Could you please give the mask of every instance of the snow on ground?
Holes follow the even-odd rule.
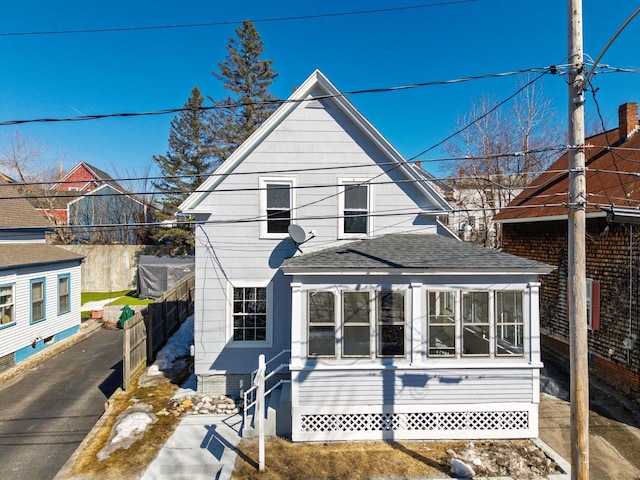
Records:
[[[128,448],[138,439],[142,437],[147,428],[158,420],[152,412],[151,405],[138,402],[120,414],[117,419],[110,438],[107,444],[98,454],[98,458],[102,459],[106,458],[114,451],[119,448]],[[140,378],[139,384],[153,382],[166,380],[165,372],[172,370],[177,360],[189,355],[191,346],[193,342],[194,322],[193,316],[189,316],[183,323],[157,355],[156,360]]]

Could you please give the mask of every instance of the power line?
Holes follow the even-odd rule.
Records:
[[[87,29],[67,30],[34,31],[26,32],[10,32],[0,33],[0,36],[8,37],[13,36],[65,35],[74,34],[101,33],[108,33],[134,31],[198,28],[242,24],[244,20],[234,20],[230,21],[223,21],[198,23],[128,27],[118,27]],[[274,17],[261,19],[249,20],[253,23],[265,23],[302,20],[349,16],[413,10],[466,3],[471,3],[478,0],[452,0],[442,2],[416,5],[393,7],[376,9],[318,14],[314,14],[284,17]]]
[[[26,119],[1,121],[0,126],[6,126],[33,123],[46,123],[86,121],[113,118],[122,118],[146,116],[153,116],[180,113],[190,111],[204,111],[241,108],[251,106],[279,105],[291,103],[301,103],[333,98],[375,93],[385,93],[433,86],[454,84],[486,79],[500,78],[522,74],[544,72],[541,76],[557,67],[535,67],[525,69],[506,72],[464,77],[446,80],[416,83],[398,86],[357,90],[342,92],[338,94],[329,94],[301,99],[275,100],[221,104],[191,108],[185,107],[139,112],[126,112],[86,115],[70,117]],[[426,153],[427,150],[420,154]]]

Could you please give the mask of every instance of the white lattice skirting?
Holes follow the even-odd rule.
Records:
[[[305,413],[298,416],[294,414],[294,439],[303,441],[357,439],[363,440],[378,439],[456,439],[499,438],[528,438],[537,436],[537,410],[525,405],[523,409],[518,410],[462,411],[439,411],[399,413],[395,412],[347,413]]]

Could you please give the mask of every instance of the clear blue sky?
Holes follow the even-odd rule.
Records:
[[[317,67],[342,91],[369,89],[460,78],[564,63],[567,55],[567,0],[481,0],[462,2],[435,0],[310,0],[306,1],[130,0],[90,1],[6,0],[0,18],[0,121],[158,110],[183,106],[195,84],[208,96],[220,98],[226,94],[211,73],[225,57],[227,44],[239,23],[207,27],[76,34],[11,36],[7,33],[152,26],[253,20],[265,44],[264,58],[272,59],[279,76],[272,85],[273,93],[284,99]],[[171,115],[0,127],[0,150],[7,147],[7,137],[18,131],[48,146],[52,162],[64,154],[66,170],[83,160],[118,177],[144,174],[144,166],[152,164],[152,155],[166,153]],[[456,119],[467,112],[471,102],[485,94],[502,100],[518,88],[517,76],[441,86],[431,86],[399,92],[362,94],[349,99],[407,159],[441,141],[456,129]],[[584,52],[595,58],[637,6],[627,0],[584,0]],[[618,104],[640,100],[640,74],[614,73],[596,76],[598,102],[609,127],[616,127]],[[640,68],[637,46],[640,39],[640,16],[627,27],[603,58],[602,63],[621,68]],[[566,116],[567,88],[564,76],[548,76],[541,82],[546,96],[551,98],[561,120]],[[260,20],[430,4],[434,6],[390,12],[275,21]],[[422,157],[428,159],[447,155],[439,148]],[[438,175],[438,164],[422,164]],[[587,114],[594,109],[594,102],[587,96]]]

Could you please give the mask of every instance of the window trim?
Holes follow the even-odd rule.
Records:
[[[0,288],[11,287],[11,297],[12,301],[11,303],[1,304],[0,305],[5,306],[12,305],[12,320],[5,324],[0,323],[0,330],[16,325],[16,299],[15,297],[16,285],[13,281],[12,283],[0,284]]]
[[[260,197],[259,201],[260,209],[260,218],[264,220],[260,222],[260,238],[267,239],[278,239],[287,238],[289,232],[277,233],[272,233],[268,232],[267,195],[267,184],[285,185],[289,187],[290,197],[290,224],[296,224],[296,207],[297,209],[296,198],[297,178],[288,176],[276,177],[259,177],[259,187]]]
[[[460,297],[460,303],[459,307],[460,313],[461,333],[460,342],[461,356],[464,357],[489,358],[493,358],[495,350],[493,343],[493,335],[492,331],[493,323],[495,323],[495,312],[493,308],[494,290],[471,289],[467,290],[461,290]],[[487,293],[487,317],[486,322],[465,322],[463,317],[464,315],[464,293],[472,294],[479,293]],[[489,335],[487,353],[465,353],[464,331],[466,325],[476,325],[486,327]]]
[[[30,324],[40,323],[46,320],[46,277],[41,277],[39,278],[35,278],[30,280],[30,286],[29,290],[30,300]],[[42,283],[42,310],[43,314],[42,318],[36,319],[35,320],[33,316],[34,312],[33,313],[34,308],[33,287],[37,283]]]
[[[457,359],[460,355],[460,309],[460,296],[461,298],[460,290],[443,288],[433,289],[426,289],[426,314],[426,328],[425,333],[426,337],[425,342],[426,357],[430,359]],[[454,336],[454,342],[453,353],[450,355],[437,355],[429,353],[431,348],[429,344],[430,340],[430,301],[429,297],[431,293],[444,293],[446,294],[453,293],[453,316],[454,320],[453,324]],[[433,326],[452,326],[446,323],[434,323]]]
[[[370,182],[372,178],[338,178],[338,213],[337,217],[338,221],[338,239],[349,239],[366,237],[370,236],[373,229],[372,204],[373,194],[372,196],[373,186]],[[344,231],[345,211],[345,192],[348,186],[367,186],[367,210],[366,221],[367,219],[366,231],[362,233],[348,233]]]
[[[526,338],[525,303],[525,290],[505,289],[503,290],[496,290],[494,293],[494,301],[495,305],[494,310],[494,319],[493,332],[494,338],[493,342],[495,350],[495,358],[519,358],[524,357]],[[498,347],[498,327],[505,326],[516,326],[520,325],[521,329],[522,343],[522,353],[516,354],[500,354]],[[521,305],[521,322],[498,322],[498,300],[499,294],[503,294],[505,293],[510,293],[519,294]]]
[[[382,359],[398,359],[407,358],[409,341],[408,340],[407,335],[409,324],[407,317],[409,310],[409,295],[407,290],[399,288],[394,289],[390,288],[374,289],[375,314],[374,312],[375,344],[375,349],[376,357]],[[403,319],[402,323],[396,322],[389,324],[383,324],[381,320],[379,299],[379,295],[385,293],[400,293],[403,297]],[[383,325],[399,325],[401,324],[403,328],[403,354],[386,354],[381,353],[380,344],[381,337],[379,328]]]
[[[336,297],[341,299],[341,295],[337,296],[335,291],[327,289],[314,289],[305,291],[306,297],[306,348],[306,357],[310,359],[322,359],[320,358],[334,359],[339,358],[338,339],[338,334],[342,332],[339,327],[339,322],[340,318],[339,313],[340,301],[336,301]],[[310,333],[312,326],[310,319],[310,311],[311,313],[309,297],[317,293],[327,293],[332,295],[334,304],[333,305],[333,323],[321,322],[314,323],[313,326],[320,327],[333,327],[334,333],[334,351],[333,355],[313,354],[310,353]]]
[[[360,290],[346,289],[344,290],[340,290],[340,322],[339,326],[340,334],[340,359],[370,359],[374,357],[375,353],[375,345],[372,350],[372,345],[376,342],[375,333],[375,320],[373,312],[375,311],[375,295],[372,296],[373,290]],[[368,308],[369,346],[369,353],[366,355],[349,355],[344,353],[345,343],[345,328],[346,324],[344,316],[344,293],[364,293],[368,294]],[[358,322],[348,325],[355,327],[359,326],[363,327],[365,322]]]
[[[59,274],[57,277],[57,305],[58,315],[69,313],[71,310],[71,276],[69,272],[65,274]],[[67,283],[67,294],[66,292],[67,300],[67,310],[61,310],[60,307],[61,292],[60,291],[60,279],[66,279]]]
[[[263,348],[272,346],[273,316],[273,287],[272,282],[248,281],[234,281],[233,284],[228,281],[227,288],[227,313],[227,325],[226,329],[227,343],[226,347],[235,348]],[[266,288],[266,340],[252,341],[237,341],[233,339],[234,327],[233,311],[234,293],[234,288]]]

